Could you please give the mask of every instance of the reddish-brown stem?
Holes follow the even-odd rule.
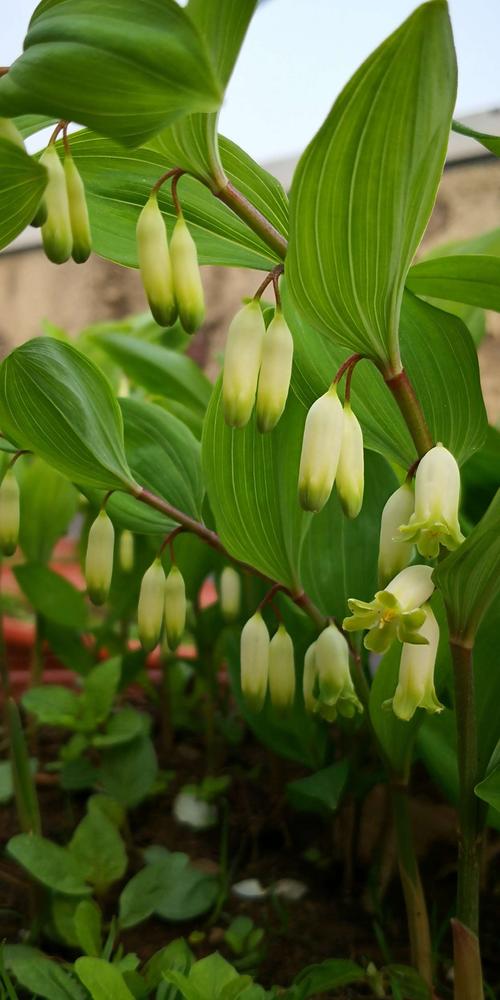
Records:
[[[1,67],[0,68],[0,77],[6,75],[8,72],[10,68],[10,66],[3,66]]]
[[[226,185],[213,194],[230,208],[255,232],[261,237],[264,241],[281,259],[285,258],[287,250],[287,240],[269,221],[229,180]]]
[[[420,463],[420,457],[410,466],[407,472],[406,479],[406,483],[410,484],[416,474],[416,472]]]
[[[64,120],[60,120],[57,124],[51,136],[50,137],[48,145],[54,144],[60,132],[66,128],[69,123]]]
[[[28,450],[18,450],[10,460],[8,464],[8,468],[13,468],[18,459],[24,455],[33,453]]]
[[[71,156],[71,150],[68,138],[67,130],[68,128],[69,122],[65,122],[63,129],[63,142],[65,154],[67,156]]]
[[[274,290],[278,307],[280,303],[279,289],[277,289],[277,281],[281,273],[283,273],[283,265],[279,265],[268,272],[256,291],[253,297],[255,301],[259,301],[266,288],[272,283]]]
[[[182,210],[177,189],[178,182],[180,178],[185,172],[181,170],[177,170],[173,176],[172,180],[171,191],[172,198],[177,217],[182,217]]]
[[[284,269],[282,265],[280,265],[273,270],[272,274],[273,288],[275,296],[277,309],[281,311],[281,297],[279,287],[279,278],[282,273]]]
[[[262,611],[265,606],[272,601],[274,596],[280,589],[284,589],[280,583],[274,583],[270,589],[263,598],[259,604],[257,610]]]
[[[167,535],[162,544],[159,551],[160,558],[168,545],[170,552],[170,556],[172,565],[176,564],[174,548],[173,547],[173,542],[175,538],[186,530],[182,525],[180,525],[174,529]]]
[[[102,510],[104,510],[110,498],[115,491],[113,490],[109,490],[106,494],[102,502],[101,509]]]
[[[150,194],[156,194],[160,189],[166,181],[177,176],[181,176],[184,172],[180,168],[176,168],[170,169],[165,173],[156,181],[151,190]]]
[[[420,404],[413,387],[405,371],[403,370],[396,375],[384,376],[387,385],[392,393],[410,432],[418,454],[420,458],[433,447],[433,440]]]

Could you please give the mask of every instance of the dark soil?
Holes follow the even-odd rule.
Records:
[[[230,891],[215,922],[202,918],[175,926],[154,918],[120,935],[124,948],[145,959],[174,938],[202,931],[191,947],[199,959],[217,948],[230,962],[234,958],[224,941],[224,931],[234,916],[247,913],[265,932],[263,955],[255,977],[263,986],[288,985],[304,966],[330,958],[350,958],[364,965],[371,961],[379,967],[389,962],[408,963],[403,904],[398,882],[390,816],[383,786],[374,787],[359,810],[349,803],[333,823],[315,815],[295,812],[288,804],[284,793],[285,783],[306,773],[297,766],[277,758],[247,736],[242,744],[225,750],[227,756],[214,773],[230,775],[231,781],[221,813],[226,814],[230,885],[247,878],[257,878],[266,887],[278,879],[291,878],[306,883],[308,892],[300,901],[243,902]],[[171,812],[174,797],[183,785],[199,781],[206,775],[206,751],[197,736],[183,734],[167,758],[160,753],[161,766],[175,773],[166,793],[148,800],[129,814],[129,876],[142,866],[141,849],[154,843],[186,852],[194,863],[209,872],[221,872],[221,826],[198,833],[178,824]],[[425,776],[418,774],[412,806],[424,881],[427,887],[437,956],[442,974],[441,1000],[452,995],[447,975],[451,945],[447,924],[453,911],[455,876],[455,818],[452,809],[443,805]],[[0,938],[10,941],[23,940],[31,922],[26,876],[5,856],[0,863]],[[85,796],[66,795],[41,771],[38,785],[45,836],[66,844],[85,809]],[[484,947],[488,981],[494,989],[500,982],[500,952],[497,945],[499,868],[497,835],[489,846],[492,859],[487,869],[483,909]],[[0,840],[3,845],[18,829],[13,805],[0,811]],[[55,760],[59,735],[41,731],[39,761]],[[118,896],[126,879],[100,901],[109,920],[116,911]],[[338,1000],[354,1000],[373,995],[361,989],[346,988],[330,995]],[[52,940],[41,942],[51,955],[59,951]],[[62,957],[73,957],[59,948]]]

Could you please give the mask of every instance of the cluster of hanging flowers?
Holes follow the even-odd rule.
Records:
[[[228,331],[225,353],[222,390],[224,417],[229,427],[240,428],[247,426],[255,406],[257,427],[261,433],[272,431],[277,424],[285,408],[290,385],[293,356],[293,338],[282,312],[278,283],[278,270],[269,274],[252,300],[244,305],[233,318]],[[267,327],[259,298],[268,283],[273,282],[276,299],[276,308],[273,316]]]
[[[183,215],[177,193],[177,182],[182,172],[175,170],[169,172],[155,184],[144,207],[140,213],[136,228],[137,248],[140,272],[144,288],[153,317],[159,325],[169,327],[178,319],[186,333],[192,334],[201,326],[205,315],[205,305],[196,245]],[[172,177],[172,197],[177,216],[169,244],[166,225],[158,201],[158,193],[163,183]]]

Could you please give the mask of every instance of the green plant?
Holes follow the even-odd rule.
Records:
[[[51,260],[86,257],[90,230],[95,251],[126,266],[139,266],[154,317],[192,333],[204,316],[198,263],[240,265],[266,271],[262,284],[230,325],[225,372],[213,389],[183,353],[125,332],[89,333],[75,345],[48,335],[13,350],[0,367],[0,422],[9,465],[0,487],[6,554],[12,550],[19,515],[12,466],[26,450],[87,494],[106,536],[108,552],[96,550],[91,528],[88,567],[91,596],[102,602],[112,579],[112,526],[148,536],[139,597],[138,630],[146,649],[153,648],[165,627],[170,655],[182,636],[187,610],[180,535],[190,535],[214,554],[210,567],[228,563],[259,580],[245,599],[241,679],[236,626],[196,613],[196,636],[205,661],[208,748],[214,753],[214,668],[227,658],[240,711],[263,742],[321,774],[291,793],[333,809],[323,786],[328,757],[327,727],[333,723],[355,749],[360,731],[369,735],[391,792],[416,988],[430,992],[435,977],[425,900],[407,806],[415,748],[460,811],[458,891],[455,928],[455,1000],[480,1000],[483,994],[478,918],[481,841],[487,821],[498,827],[497,675],[491,666],[499,615],[500,478],[496,469],[488,479],[489,508],[474,495],[480,472],[465,476],[467,517],[459,520],[461,466],[498,445],[495,431],[488,432],[475,349],[483,308],[499,309],[500,264],[493,242],[452,248],[413,264],[436,197],[451,127],[457,83],[453,41],[445,0],[428,0],[370,56],[346,86],[296,167],[289,202],[277,181],[217,131],[217,113],[255,4],[191,0],[183,10],[171,0],[128,0],[121,4],[55,0],[36,7],[23,53],[0,79],[0,111],[6,119],[0,151],[0,244],[5,245],[36,216]],[[166,977],[189,1000],[201,1000],[207,974],[212,996],[263,996],[261,990],[213,957]],[[43,155],[29,157],[19,137],[46,124],[45,114],[58,122]],[[119,401],[107,376],[119,363],[137,391]],[[96,958],[86,958],[75,970],[95,998]],[[82,702],[77,701],[70,726],[80,733]],[[411,989],[388,972],[393,995]],[[497,156],[498,138],[474,135]],[[272,287],[276,308],[260,305],[266,287]],[[347,766],[359,775],[355,750],[346,749]],[[336,768],[334,806],[345,791]],[[109,989],[128,997],[113,971]],[[294,984],[292,996],[309,996],[309,985]],[[68,135],[68,120],[85,127]],[[383,656],[372,678],[373,653]],[[444,747],[450,767],[440,768]]]

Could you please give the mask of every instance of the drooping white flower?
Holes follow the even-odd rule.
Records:
[[[228,332],[225,351],[223,378],[223,397],[224,417],[228,426],[241,428],[247,424],[251,416],[255,400],[262,355],[262,347],[265,330],[264,318],[258,301],[252,300],[238,311],[231,322]]]
[[[239,616],[241,601],[241,579],[239,573],[231,566],[225,566],[221,573],[220,580],[220,602],[222,614],[226,621],[233,621]]]
[[[160,637],[164,613],[165,587],[165,574],[160,559],[156,558],[144,575],[141,584],[137,615],[139,636],[144,649],[149,652],[157,645]]]
[[[11,468],[6,471],[0,485],[0,548],[3,554],[7,556],[12,555],[16,548],[18,539],[20,522],[20,493],[18,483],[14,472]]]
[[[166,578],[164,591],[165,597],[165,609],[164,614],[166,634],[169,647],[173,650],[177,648],[185,630],[187,607],[185,585],[184,579],[181,572],[177,566],[173,564]]]
[[[205,301],[196,245],[182,214],[176,221],[170,243],[170,252],[174,290],[180,322],[187,333],[193,333],[202,325],[205,314]]]
[[[419,631],[426,617],[422,606],[430,597],[434,589],[432,579],[433,567],[418,565],[405,568],[391,581],[383,591],[378,591],[371,603],[349,598],[348,603],[352,616],[344,619],[343,628],[348,631],[368,630],[364,640],[365,647],[373,652],[384,653],[397,637],[402,642],[419,644],[427,642]]]
[[[350,518],[356,518],[362,508],[364,488],[364,461],[363,438],[361,426],[347,401],[344,406],[343,415],[341,446],[335,482],[338,494],[345,514]]]
[[[272,706],[280,712],[285,712],[293,705],[295,694],[295,670],[293,642],[284,625],[280,624],[270,643],[269,650],[269,690]]]
[[[64,170],[66,181],[72,236],[72,258],[77,263],[84,263],[90,255],[92,248],[92,242],[90,224],[84,184],[77,167],[71,155],[65,155]]]
[[[415,478],[415,509],[407,524],[400,527],[400,534],[404,540],[415,543],[420,554],[428,559],[438,557],[440,544],[451,550],[456,549],[464,539],[460,529],[458,514],[460,498],[460,471],[454,456],[442,444],[438,444],[424,455],[418,466]]]
[[[335,482],[342,440],[343,409],[338,397],[336,387],[332,387],[312,405],[307,415],[304,430],[299,472],[299,498],[301,506],[306,510],[319,512],[328,500]]]
[[[112,579],[114,552],[114,527],[105,510],[101,510],[90,528],[88,536],[85,566],[85,574],[89,596],[95,605],[102,605],[107,599]]]
[[[289,390],[293,357],[293,337],[281,312],[278,308],[264,335],[263,340],[260,372],[257,392],[256,411],[258,429],[262,432],[271,431],[277,424],[285,407]]]
[[[167,327],[172,325],[177,317],[177,305],[175,300],[171,262],[166,227],[158,202],[156,194],[151,194],[138,219],[136,230],[138,258],[141,277],[152,315],[159,325]]]
[[[269,673],[269,653],[270,641],[268,629],[259,611],[257,611],[246,623],[242,630],[240,646],[241,684],[242,691],[246,701],[254,711],[261,711],[266,697]]]
[[[410,563],[414,553],[414,546],[403,538],[399,532],[400,526],[408,522],[414,511],[414,493],[411,485],[406,482],[393,493],[387,501],[382,512],[380,534],[378,565],[379,585],[383,586],[405,567]]]
[[[320,704],[333,708],[340,714],[350,717],[358,711],[363,710],[355,691],[349,667],[349,649],[346,639],[334,624],[330,624],[320,634],[315,645],[315,659],[318,681],[319,694],[318,699]]]
[[[440,712],[444,707],[436,697],[434,682],[434,671],[439,639],[439,626],[429,605],[424,605],[425,619],[419,633],[427,640],[427,645],[403,644],[400,665],[398,684],[392,702],[392,709],[399,718],[406,721],[410,720],[419,706],[430,713]]]
[[[52,262],[60,264],[68,260],[71,255],[73,243],[68,196],[64,169],[55,146],[51,142],[40,156],[40,162],[47,170],[48,179],[44,194],[44,202],[46,210],[46,218],[41,228],[42,239],[45,252],[47,256]]]

